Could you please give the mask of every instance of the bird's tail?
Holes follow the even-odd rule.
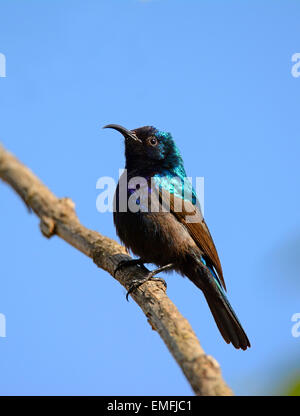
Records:
[[[193,281],[203,292],[218,328],[224,339],[228,343],[232,343],[235,348],[245,350],[250,346],[250,342],[231,305],[227,297],[219,279],[213,268],[207,266],[210,272],[209,277],[204,284],[199,285],[198,279]]]

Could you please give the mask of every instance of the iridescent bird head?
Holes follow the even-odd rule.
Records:
[[[173,169],[184,165],[178,149],[170,133],[161,131],[152,126],[146,126],[130,130],[118,125],[111,124],[104,127],[105,128],[111,128],[120,132],[125,137],[125,146],[126,166],[127,168],[144,167],[158,167],[168,169]]]

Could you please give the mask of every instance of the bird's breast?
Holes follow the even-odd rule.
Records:
[[[185,253],[189,253],[191,249],[198,250],[192,238],[185,228],[171,213],[165,212],[152,213],[140,212],[136,213],[126,212],[114,212],[114,221],[117,233],[120,239],[124,244],[128,248],[137,256],[147,260],[150,263],[156,264],[160,266],[170,263],[176,263],[184,259]]]

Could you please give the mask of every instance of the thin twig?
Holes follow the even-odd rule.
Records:
[[[74,203],[68,198],[59,199],[26,167],[0,145],[0,177],[16,191],[26,204],[40,219],[40,228],[43,235],[49,238],[56,234],[67,242],[92,259],[96,265],[114,276],[114,271],[121,260],[130,259],[124,248],[115,241],[104,236],[81,225],[76,215]],[[144,312],[152,328],[157,331],[182,370],[195,393],[201,396],[232,395],[232,391],[223,380],[220,367],[214,358],[205,354],[197,338],[188,321],[182,316],[166,294],[163,283],[149,281],[136,290],[131,296]],[[136,266],[118,271],[115,277],[127,290],[132,279],[143,279],[147,273]]]

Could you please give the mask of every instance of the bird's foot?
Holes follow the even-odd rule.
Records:
[[[115,277],[117,272],[123,268],[126,267],[137,265],[139,265],[142,269],[147,270],[145,266],[144,265],[145,262],[141,259],[134,259],[130,260],[124,260],[120,261],[116,268],[114,272],[114,277]]]
[[[142,285],[148,281],[152,280],[154,281],[163,283],[163,284],[167,289],[167,284],[165,280],[161,278],[156,278],[152,276],[148,277],[148,275],[145,279],[139,280],[132,280],[128,291],[126,295],[126,300],[129,301],[129,299],[128,299],[130,294],[135,291]]]
[[[142,285],[148,281],[150,280],[162,282],[164,284],[165,288],[167,288],[167,284],[164,279],[160,278],[154,278],[155,275],[163,271],[172,270],[170,269],[174,268],[174,264],[173,263],[166,265],[159,268],[151,272],[143,279],[137,280],[133,280],[130,285],[129,289],[126,295],[127,302],[130,294],[136,290]]]

